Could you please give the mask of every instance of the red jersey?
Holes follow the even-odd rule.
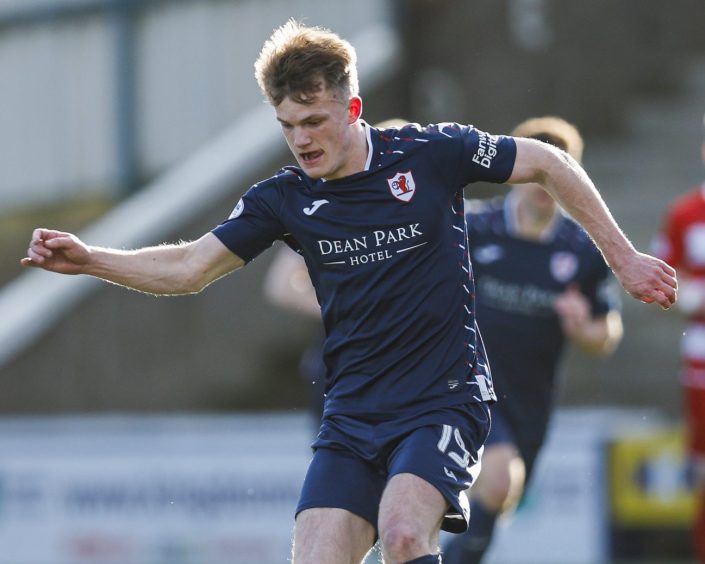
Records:
[[[660,257],[689,278],[699,278],[705,281],[705,184],[676,199],[670,207],[656,250]]]
[[[705,183],[675,200],[669,207],[662,230],[655,245],[655,254],[675,268],[685,278],[692,282],[705,285]],[[682,340],[682,353],[685,363],[683,378],[685,385],[705,389],[705,316],[700,314],[691,316],[689,325]]]

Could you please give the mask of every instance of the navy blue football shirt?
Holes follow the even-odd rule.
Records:
[[[469,258],[462,189],[472,181],[506,182],[513,168],[517,149],[512,137],[492,136],[469,126],[448,123],[423,127],[413,124],[400,129],[377,130],[365,124],[369,153],[364,172],[329,181],[311,179],[297,167],[289,167],[250,188],[237,204],[230,218],[212,231],[233,252],[247,262],[281,239],[304,257],[321,307],[326,334],[324,358],[328,374],[324,415],[338,414],[381,419],[469,402],[492,401],[495,397],[482,343],[475,320],[474,287]]]
[[[576,285],[587,298],[594,317],[620,307],[613,278],[601,254],[584,230],[569,217],[561,214],[542,241],[531,241],[516,235],[514,200],[510,193],[507,198],[469,205],[467,217],[469,241],[477,288],[476,304],[478,321],[489,357],[500,406],[509,419],[526,431],[534,421],[539,433],[549,418],[556,390],[558,369],[565,343],[558,316],[553,307],[556,297],[571,285]]]

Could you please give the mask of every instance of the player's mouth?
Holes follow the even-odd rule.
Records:
[[[315,165],[320,159],[323,155],[324,152],[321,150],[316,150],[318,151],[313,151],[300,153],[301,160],[305,165],[310,166]]]

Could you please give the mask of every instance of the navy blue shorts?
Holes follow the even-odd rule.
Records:
[[[450,508],[442,523],[442,530],[459,533],[466,530],[469,517],[469,505],[465,491],[474,481],[479,473],[481,449],[489,431],[490,419],[489,406],[483,402],[443,408],[432,412],[389,421],[375,422],[360,421],[346,416],[331,416],[324,419],[317,440],[313,443],[314,454],[306,475],[296,513],[312,508],[332,507],[344,509],[362,517],[376,528],[380,501],[387,482],[392,476],[401,473],[411,473],[423,479],[435,487],[449,503]]]
[[[508,443],[512,444],[517,448],[525,466],[526,473],[525,478],[526,484],[528,484],[534,468],[536,460],[545,440],[548,422],[548,418],[540,420],[527,420],[515,423],[509,416],[508,412],[498,403],[491,407],[492,421],[491,430],[485,443],[488,447],[495,444]]]

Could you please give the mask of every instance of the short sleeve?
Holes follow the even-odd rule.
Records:
[[[278,217],[277,192],[274,186],[269,184],[254,186],[239,200],[229,218],[211,231],[229,249],[248,263],[278,240],[283,238],[285,230]]]
[[[505,183],[509,178],[513,170],[516,157],[516,143],[512,137],[499,135],[493,135],[472,127],[462,127],[459,132],[462,144],[461,166],[459,170],[459,181],[464,184],[480,181],[495,183]]]

